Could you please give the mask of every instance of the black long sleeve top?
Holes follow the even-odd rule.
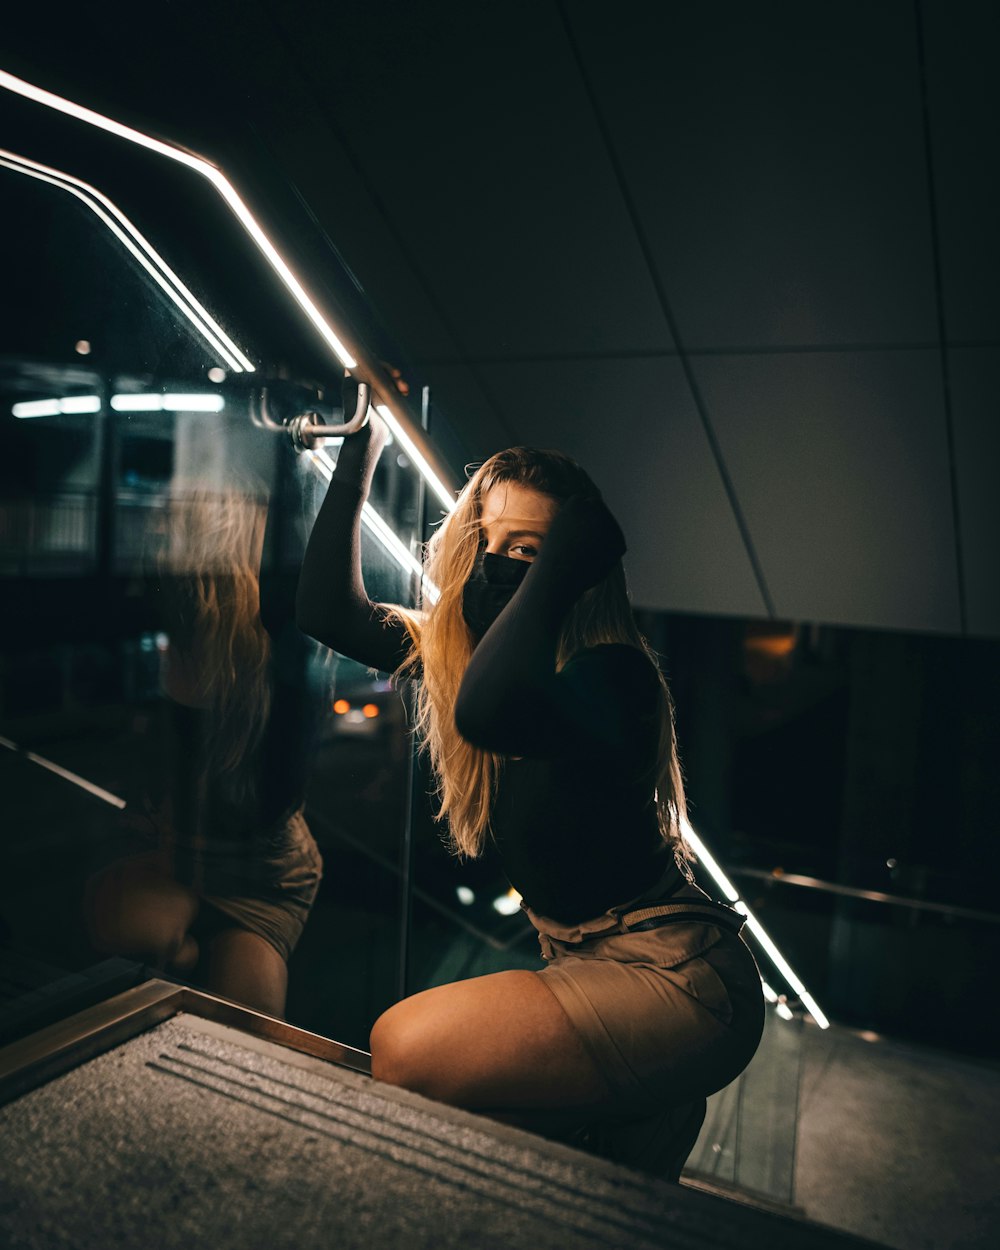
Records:
[[[657,674],[645,653],[625,644],[602,644],[575,655],[557,673],[556,654],[562,623],[581,591],[573,553],[575,516],[559,514],[515,596],[476,646],[461,686],[455,710],[457,728],[469,742],[504,757],[490,819],[493,838],[509,881],[533,910],[568,925],[581,922],[639,895],[661,877],[673,859],[659,832],[654,801],[660,690]],[[365,473],[350,473],[341,481],[335,473],[309,542],[299,584],[297,619],[304,632],[370,666],[391,671],[402,661],[411,645],[405,627],[380,611],[365,594],[360,561],[360,510],[366,491]]]

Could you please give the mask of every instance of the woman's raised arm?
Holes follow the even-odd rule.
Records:
[[[394,671],[410,651],[410,637],[402,623],[389,617],[366,595],[361,564],[361,512],[368,494],[378,457],[387,439],[386,425],[373,412],[367,425],[344,441],[330,485],[306,547],[296,600],[296,621],[301,630],[324,644],[361,663],[388,672]]]
[[[554,520],[536,558],[514,596],[478,644],[470,660],[458,694],[454,716],[461,735],[476,746],[504,755],[548,756],[569,752],[628,755],[647,732],[644,720],[655,713],[659,680],[647,657],[629,646],[607,646],[573,660],[560,674],[555,671],[561,626],[577,598],[607,575],[625,551],[625,541],[614,518],[600,499],[576,496],[566,501]]]

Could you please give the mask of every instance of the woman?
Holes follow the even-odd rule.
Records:
[[[209,990],[273,1016],[283,1017],[287,986],[287,961],[301,934],[320,882],[323,861],[302,814],[308,755],[322,708],[321,691],[310,692],[307,667],[309,645],[294,626],[294,586],[259,574],[265,531],[266,505],[244,491],[194,492],[172,500],[153,592],[156,626],[169,636],[162,664],[161,741],[154,746],[157,779],[142,798],[153,849],[109,865],[89,881],[84,905],[93,944],[102,951],[150,961],[162,969],[196,978]]]
[[[713,904],[690,881],[681,833],[684,800],[668,690],[631,616],[621,562],[623,535],[582,468],[558,453],[514,447],[481,465],[430,542],[425,572],[441,593],[422,613],[369,602],[360,567],[360,514],[386,434],[376,417],[346,442],[307,549],[298,595],[298,624],[317,639],[373,667],[419,678],[418,727],[430,752],[452,845],[462,855],[477,856],[491,839],[538,935],[546,966],[540,971],[507,971],[430,989],[397,1003],[378,1019],[370,1036],[374,1077],[586,1147],[610,1157],[675,1179],[700,1129],[707,1095],[731,1081],[751,1059],[760,1038],[764,1013],[759,976],[730,910]]]

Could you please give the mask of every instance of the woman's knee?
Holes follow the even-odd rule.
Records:
[[[111,865],[90,878],[85,886],[84,913],[88,935],[93,946],[103,953],[148,958],[167,965],[177,959],[188,943],[188,929],[194,913],[189,903],[178,895],[170,882],[159,883],[147,873],[137,874],[129,863]]]
[[[392,1006],[376,1020],[371,1032],[372,1075],[377,1080],[411,1090],[432,1098],[442,1099],[447,1092],[442,1077],[442,1055],[434,1054],[427,1028],[420,1011],[405,1001]]]

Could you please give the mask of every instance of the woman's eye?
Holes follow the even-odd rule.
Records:
[[[537,548],[529,544],[515,544],[509,550],[513,553],[517,553],[520,559],[533,559],[537,554]]]

